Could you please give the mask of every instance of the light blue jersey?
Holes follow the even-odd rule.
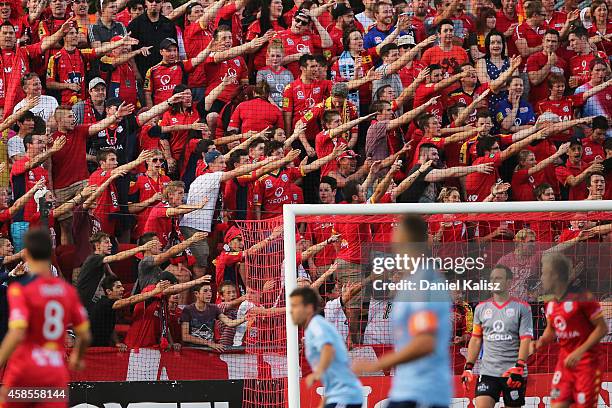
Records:
[[[450,366],[449,345],[451,334],[450,312],[451,308],[450,297],[443,291],[430,292],[421,291],[409,294],[405,292],[400,293],[394,300],[391,316],[395,343],[395,350],[399,351],[411,342],[414,335],[420,332],[430,330],[433,325],[437,326],[435,350],[432,354],[407,363],[397,365],[389,397],[392,402],[412,401],[422,405],[449,406],[452,398],[452,378]],[[438,279],[434,272],[426,271],[418,278],[430,281]]]
[[[333,361],[323,375],[322,382],[325,388],[325,392],[326,404],[334,403],[339,404],[363,404],[363,398],[362,385],[354,373],[350,370],[348,352],[343,340],[334,327],[320,315],[315,315],[309,323],[305,331],[306,358],[313,369],[317,366],[320,360],[321,351],[324,345],[329,344],[334,348],[335,353]]]

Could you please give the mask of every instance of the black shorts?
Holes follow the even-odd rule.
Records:
[[[510,388],[507,384],[507,378],[503,377],[496,377],[484,375],[480,375],[476,387],[476,397],[481,396],[490,396],[496,402],[499,400],[500,394],[503,398],[504,406],[511,407],[522,407],[525,403],[525,394],[527,382],[525,380],[520,388],[516,389]]]
[[[445,406],[429,405],[427,405],[421,404],[417,402],[413,401],[394,401],[396,402],[391,401],[387,406],[387,408],[449,408]]]
[[[361,408],[364,406],[361,404],[348,404],[350,405],[339,403],[332,403],[324,405],[324,408]]]

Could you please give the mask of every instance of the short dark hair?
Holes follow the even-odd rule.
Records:
[[[476,113],[476,119],[483,118],[488,118],[493,119],[490,111],[485,109],[481,110]]]
[[[487,137],[483,137],[478,140],[476,148],[477,152],[477,156],[480,157],[484,156],[484,155],[486,151],[490,151],[494,144],[498,142],[497,138],[490,136],[485,136]]]
[[[10,27],[15,31],[15,28],[13,24],[7,19],[7,20],[0,24],[0,29],[5,26]]]
[[[604,143],[604,150],[612,150],[612,138],[607,138]]]
[[[431,143],[424,143],[420,145],[418,154],[420,155],[421,153],[427,149],[431,149],[432,148],[437,149],[437,146]]]
[[[106,149],[102,149],[97,153],[96,158],[97,162],[99,163],[107,160],[109,155],[113,153],[117,157],[117,153],[115,149],[111,148],[104,148]]]
[[[450,19],[443,19],[438,25],[437,33],[441,33],[443,24],[444,25],[450,25],[454,27],[454,22]]]
[[[321,177],[319,185],[324,183],[330,185],[330,186],[332,190],[336,190],[337,188],[337,181],[335,178],[329,176],[325,176]]]
[[[430,113],[423,113],[418,117],[416,122],[417,126],[420,130],[424,130],[426,126],[427,126],[430,119],[435,117],[436,116]]]
[[[595,116],[597,117],[593,118],[591,129],[594,130],[599,129],[604,130],[608,130],[609,127],[607,118],[604,116]]]
[[[228,161],[228,165],[231,166],[235,168],[236,164],[240,162],[240,158],[244,156],[248,156],[248,151],[244,149],[237,149],[231,153]]]
[[[258,144],[264,143],[264,145],[266,141],[264,138],[260,137],[258,137],[250,142],[247,147],[247,149],[251,149],[257,147]]]
[[[576,36],[580,38],[587,38],[589,37],[588,30],[585,28],[581,26],[575,26],[570,32],[570,34],[574,34]]]
[[[309,61],[313,61],[317,62],[317,60],[313,55],[309,54],[305,54],[301,56],[299,60],[299,66],[302,67],[306,67]]]
[[[534,190],[534,199],[535,197],[536,201],[539,201],[539,198],[547,189],[552,188],[552,185],[551,185],[547,183],[540,183]]]
[[[274,151],[280,148],[284,148],[284,143],[281,142],[277,140],[271,140],[266,144],[264,152],[265,156],[271,156]]]
[[[352,200],[353,196],[358,196],[359,194],[359,188],[360,184],[356,181],[353,180],[346,183],[342,190],[343,195],[346,201],[350,203]]]
[[[115,276],[108,276],[103,278],[100,284],[105,293],[105,295],[107,290],[112,290],[115,283],[115,282],[119,281],[120,282],[119,278]]]
[[[144,0],[128,0],[126,6],[128,10],[135,8],[136,8],[137,5],[142,5],[144,8]]]
[[[426,68],[429,68],[430,72],[430,76],[432,72],[433,73],[434,70],[444,70],[444,68],[439,64],[431,64]]]
[[[297,288],[292,291],[290,295],[291,298],[296,297],[300,297],[303,305],[306,306],[312,305],[315,313],[318,311],[321,300],[320,296],[315,290],[310,287],[300,287],[302,288]]]
[[[605,180],[605,176],[603,173],[599,172],[595,172],[589,174],[586,179],[586,184],[589,188],[591,186],[592,178],[595,176],[599,176],[604,178]]]
[[[230,26],[225,24],[221,24],[214,30],[213,37],[216,41],[218,39],[218,35],[222,32],[228,32],[232,33],[232,30]]]
[[[101,242],[103,239],[110,238],[110,235],[104,232],[100,231],[99,231],[95,233],[89,238],[90,245],[91,244],[93,244]]]
[[[557,38],[560,38],[560,32],[554,29],[547,29],[544,35],[552,34],[553,35],[557,36]]]
[[[32,72],[28,72],[22,76],[20,84],[21,84],[21,87],[24,87],[26,82],[34,78],[40,78],[37,73]]]
[[[231,286],[237,289],[238,289],[236,284],[234,282],[227,280],[223,281],[222,281],[218,288],[218,293],[221,294],[222,294],[223,288],[229,286]]]
[[[323,115],[322,120],[323,123],[326,124],[330,122],[332,118],[336,116],[340,116],[340,113],[336,110],[326,110]]]
[[[211,284],[209,283],[203,283],[201,284],[195,285],[192,289],[193,292],[198,292],[204,287],[211,287]]]
[[[398,50],[399,48],[395,43],[391,43],[383,46],[380,51],[380,57],[383,58],[387,56],[392,50]]]
[[[511,280],[513,278],[513,274],[512,270],[508,266],[501,264],[496,264],[491,270],[491,272],[496,269],[501,269],[505,271],[507,280]]]
[[[41,228],[35,228],[37,229],[32,229],[27,232],[24,237],[24,246],[33,260],[40,261],[50,261],[53,253],[53,246],[51,237],[48,230]]]
[[[145,232],[145,233],[141,235],[138,239],[138,246],[141,246],[157,238],[157,234],[153,232]]]

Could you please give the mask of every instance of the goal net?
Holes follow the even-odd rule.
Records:
[[[599,201],[574,202],[473,203],[366,205],[293,205],[285,207],[284,216],[260,222],[243,222],[241,226],[246,248],[268,238],[274,229],[283,229],[284,239],[276,239],[263,251],[246,260],[249,319],[244,336],[244,344],[249,360],[250,379],[244,381],[243,407],[316,407],[324,391],[320,383],[309,389],[301,381],[311,370],[303,355],[303,333],[292,324],[285,306],[288,294],[297,286],[314,285],[323,299],[321,310],[345,339],[352,359],[377,359],[392,348],[393,338],[389,317],[393,307],[394,290],[376,288],[377,283],[398,281],[398,273],[388,273],[381,259],[389,258],[394,229],[401,214],[423,214],[429,226],[432,264],[439,270],[457,277],[458,287],[447,288],[454,304],[451,314],[452,334],[448,344],[455,381],[453,407],[473,407],[474,390],[463,392],[459,377],[463,369],[476,305],[492,295],[486,284],[490,271],[497,264],[505,265],[513,271],[510,294],[529,304],[532,312],[535,338],[545,329],[544,305],[547,299],[540,285],[540,259],[548,252],[561,252],[573,261],[573,284],[591,291],[602,304],[608,324],[612,318],[612,284],[609,224],[612,220],[612,203]],[[542,408],[550,404],[549,388],[558,354],[558,347],[553,344],[530,357],[526,406]],[[376,373],[360,378],[364,388],[364,407],[382,407],[393,376],[393,371]],[[606,336],[601,343],[603,372],[599,407],[612,405],[612,375],[608,372],[612,362],[612,337]]]

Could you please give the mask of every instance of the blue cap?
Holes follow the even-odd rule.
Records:
[[[207,152],[204,157],[204,159],[207,165],[211,164],[212,162],[218,158],[221,154],[220,152],[216,150],[212,150],[212,151]]]

